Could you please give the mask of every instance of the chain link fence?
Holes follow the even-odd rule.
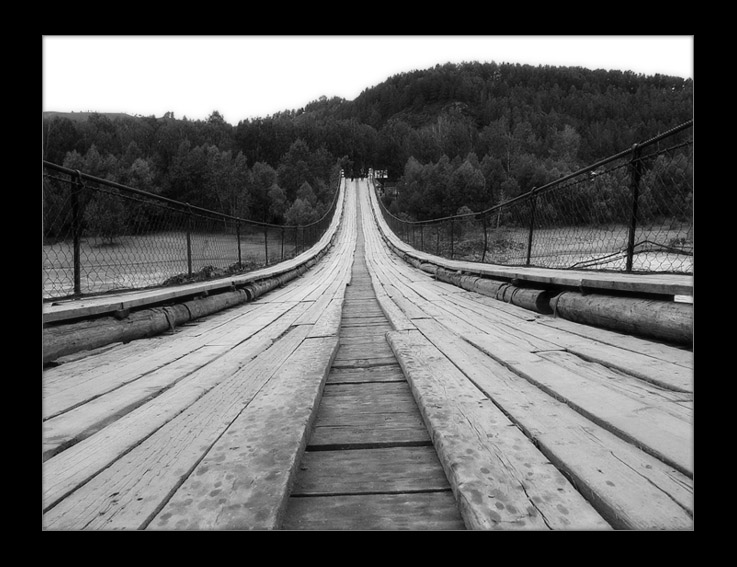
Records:
[[[652,272],[693,273],[693,122],[689,121],[665,133],[562,178],[484,211],[424,221],[407,221],[390,214],[379,197],[383,216],[396,235],[417,250],[452,259],[515,266],[532,266],[550,268],[604,270],[644,273]]]
[[[289,259],[314,245],[329,226],[336,207],[340,179],[334,180],[336,188],[330,207],[318,221],[304,226],[290,226],[261,223],[222,214],[179,202],[43,161],[43,299],[48,300],[121,290],[128,290],[179,284],[248,272]]]

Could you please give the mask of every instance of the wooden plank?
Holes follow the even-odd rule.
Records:
[[[599,425],[633,443],[687,475],[693,475],[693,426],[688,420],[678,418],[654,405],[652,399],[645,402],[627,396],[603,383],[592,380],[578,368],[560,365],[538,355],[516,348],[513,344],[501,342],[487,335],[463,335],[466,340],[515,372],[553,396],[569,405]]]
[[[430,439],[408,385],[404,380],[400,382],[327,384],[310,441],[310,448],[372,447],[390,444],[397,444],[405,446],[429,443]]]
[[[476,305],[480,303],[492,308],[496,314],[503,313],[509,315],[514,319],[507,319],[509,325],[515,326],[518,320],[534,321],[541,325],[591,340],[635,353],[639,356],[646,355],[659,360],[668,364],[675,364],[691,370],[693,366],[693,350],[655,342],[610,330],[590,326],[559,318],[543,316],[472,292],[467,293],[469,305]],[[532,327],[528,327],[528,332],[535,332]],[[456,301],[465,301],[460,296]]]
[[[232,423],[225,434],[215,443],[202,461],[148,526],[154,529],[275,529],[280,525],[293,475],[301,457],[330,364],[338,343],[334,336],[305,340],[267,385]]]
[[[205,404],[208,412],[222,404],[232,409],[234,401],[243,398],[247,404],[253,394],[253,389],[261,386],[304,339],[308,330],[304,327],[296,327],[270,348],[262,352],[250,362],[247,350],[236,348],[223,355],[212,364],[192,374],[148,403],[127,414],[98,432],[48,460],[43,465],[43,503],[45,511],[65,499],[48,514],[49,527],[59,521],[66,526],[68,511],[81,501],[91,500],[96,508],[109,506],[107,483],[130,474],[125,464],[130,458],[121,460],[129,451],[135,455],[163,436],[162,444],[169,442],[164,434],[154,435],[176,417],[180,422],[184,411],[205,396],[201,404]],[[165,450],[154,445],[153,456],[145,454],[145,458],[156,458],[156,450]],[[206,397],[217,385],[222,386]],[[212,416],[205,415],[203,419],[212,420]]]
[[[536,353],[542,358],[598,383],[624,396],[645,404],[650,408],[669,414],[678,419],[692,424],[693,418],[693,394],[678,392],[660,387],[633,377],[616,369],[612,369],[598,363],[583,359],[573,353],[564,351],[553,351]]]
[[[179,381],[208,364],[226,351],[228,347],[217,347],[205,346],[167,366],[105,394],[95,398],[43,422],[43,457],[46,459],[68,445],[81,441],[103,428],[107,424],[118,419],[174,385]]]
[[[351,423],[342,422],[335,415],[332,423],[328,419],[317,422],[310,437],[309,446],[310,450],[341,449],[372,448],[385,446],[402,447],[431,444],[430,437],[419,413],[398,415],[394,414],[388,418],[384,415],[364,414],[350,418]]]
[[[315,427],[332,427],[336,426],[345,427],[351,426],[370,427],[387,427],[392,429],[413,428],[418,424],[417,416],[412,410],[414,409],[411,404],[406,404],[400,408],[388,406],[381,408],[377,407],[367,408],[363,411],[355,411],[343,406],[331,407],[326,406],[324,412],[320,412],[315,422]]]
[[[414,416],[419,415],[415,402],[411,396],[396,397],[395,393],[382,394],[380,390],[402,383],[392,382],[370,383],[347,384],[354,391],[340,395],[329,395],[323,398],[316,426],[350,425],[357,424],[385,424],[390,425],[397,423],[402,425],[415,423],[413,419],[403,420],[405,416]]]
[[[406,315],[401,310],[394,301],[385,294],[376,294],[379,300],[383,311],[388,320],[391,324],[393,330],[403,330],[414,329],[414,326]]]
[[[603,364],[661,386],[683,392],[693,392],[693,377],[691,369],[684,365],[662,360],[632,349],[639,343],[645,343],[645,351],[649,342],[631,336],[629,349],[597,341],[584,334],[573,335],[569,331],[538,324],[551,319],[542,316],[530,321],[523,321],[513,316],[507,308],[520,309],[492,299],[493,303],[480,305],[461,294],[456,294],[452,304],[441,300],[433,302],[433,308],[439,307],[446,310],[446,314],[435,316],[456,332],[469,335],[474,327],[488,334],[497,336],[501,340],[511,340],[517,347],[531,352],[560,350],[565,349],[591,361]],[[679,356],[680,348],[663,346],[660,352],[674,352],[677,360],[684,360]],[[597,336],[593,328],[590,335]],[[464,318],[458,317],[457,313],[462,313]]]
[[[363,368],[349,368],[333,369],[328,378],[328,383],[341,383],[372,382],[383,382],[404,381],[404,376],[398,363],[394,365],[386,365]]]
[[[642,355],[646,355],[666,363],[679,365],[693,372],[693,351],[685,348],[676,348],[672,346],[650,341],[609,330],[589,326],[557,318],[543,318],[538,320],[539,324],[555,328],[576,335],[593,339],[600,343],[612,346]]]
[[[335,361],[334,365],[336,369],[345,368],[364,368],[376,366],[383,366],[396,364],[395,356],[386,356],[382,357],[377,355],[375,356],[369,353],[368,353],[365,358],[343,358]]]
[[[381,334],[376,334],[366,337],[349,337],[341,336],[340,339],[341,346],[349,346],[354,347],[360,345],[366,345],[367,348],[371,348],[375,345],[382,344],[386,344],[386,338]]]
[[[281,306],[277,311],[267,307],[263,315],[243,321],[237,318],[229,320],[231,335],[227,340],[221,338],[223,334],[227,334],[228,328],[219,326],[214,336],[152,338],[145,343],[125,350],[125,357],[115,356],[103,359],[97,368],[93,366],[79,368],[73,365],[44,372],[43,385],[44,419],[52,418],[97,398],[122,390],[123,392],[132,391],[140,387],[132,385],[137,381],[152,374],[166,376],[174,384],[181,376],[192,372],[208,352],[215,359],[227,349],[249,341],[263,349],[289,327],[295,318],[301,314],[304,306]],[[203,346],[214,347],[201,350]]]
[[[604,429],[511,371],[459,337],[450,334],[439,324],[424,320],[420,329],[435,346],[443,351],[489,398],[493,400],[567,477],[573,479],[577,488],[614,527],[621,529],[691,529],[693,524],[693,480]]]
[[[432,437],[434,445],[453,489],[466,525],[469,529],[606,529],[610,527],[593,508],[494,404],[482,393],[435,347],[418,331],[388,333],[388,338],[407,377]]]
[[[44,414],[46,418],[53,417],[132,382],[152,372],[162,370],[206,345],[233,346],[247,340],[292,309],[298,314],[303,307],[291,306],[267,306],[257,316],[248,318],[245,322],[236,318],[231,320],[227,326],[220,326],[211,334],[192,337],[154,337],[144,343],[133,345],[120,353],[126,352],[123,365],[118,352],[98,360],[98,365],[66,365],[44,371],[43,388]],[[209,349],[214,353],[217,349]]]
[[[298,476],[291,493],[292,496],[418,492],[451,490],[433,447],[396,447],[369,449],[322,451],[306,451],[300,465],[302,473]]]
[[[379,325],[363,326],[341,327],[340,334],[341,338],[379,337],[383,337],[389,331],[393,330],[390,323]]]
[[[403,380],[399,382],[375,383],[347,384],[333,384],[323,392],[323,401],[328,402],[345,403],[345,401],[354,398],[370,402],[374,400],[381,400],[385,398],[393,398],[397,396],[401,396],[412,402],[411,391],[407,382]]]
[[[340,326],[342,305],[343,305],[343,298],[333,297],[327,306],[313,326],[308,335],[309,338],[314,338],[332,336],[338,336]]]
[[[462,530],[466,528],[459,518],[456,503],[450,490],[441,492],[398,494],[360,495],[349,495],[338,497],[314,497],[290,499],[287,520],[282,527],[287,530],[377,530],[397,531],[402,530]]]
[[[83,440],[113,421],[132,411],[195,372],[201,369],[228,351],[230,347],[205,345],[172,362],[93,399],[44,421],[43,428],[43,454],[46,459],[64,446]],[[298,305],[291,309],[288,314],[268,325],[250,337],[247,349],[239,350],[239,363],[243,364],[270,346],[274,340],[287,330],[298,316],[303,307]],[[120,371],[126,369],[123,364]]]

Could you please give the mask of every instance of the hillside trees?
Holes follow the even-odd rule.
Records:
[[[94,174],[87,166],[128,184],[193,204],[258,220],[283,222],[305,181],[317,197],[318,208],[331,200],[336,167],[343,166],[347,177],[362,175],[370,168],[385,169],[402,190],[393,207],[416,219],[454,213],[462,205],[478,211],[608,156],[693,118],[693,81],[675,77],[578,68],[470,62],[442,65],[395,75],[378,85],[364,90],[354,101],[323,97],[301,108],[241,121],[233,127],[215,110],[204,120],[175,119],[172,112],[158,118],[98,115],[44,118],[42,131],[44,159],[63,164],[68,159],[82,165],[79,170]],[[94,148],[88,163],[80,162]]]

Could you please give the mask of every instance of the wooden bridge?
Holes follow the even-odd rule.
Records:
[[[260,272],[226,280],[45,306],[47,366],[43,377],[43,528],[49,530],[139,529],[158,530],[266,529],[585,530],[630,529],[693,529],[693,351],[545,314],[454,285],[421,268],[433,258],[406,255],[402,245],[386,229],[366,180],[345,180],[335,220],[316,250]],[[643,286],[674,295],[691,293],[690,277],[584,276],[569,272],[515,270],[509,278],[554,278],[559,283],[585,277],[591,287]],[[139,341],[126,335],[89,342],[115,326],[149,329]],[[67,334],[63,349],[52,346],[54,333]],[[161,319],[164,333],[151,329]],[[445,262],[444,270],[464,270]],[[205,309],[212,302],[225,310]]]

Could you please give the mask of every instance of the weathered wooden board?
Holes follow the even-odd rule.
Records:
[[[393,414],[389,417],[385,414],[364,414],[341,420],[338,415],[334,420],[320,420],[315,426],[310,439],[310,449],[316,451],[344,449],[373,448],[389,446],[394,447],[422,446],[431,444],[430,438],[421,416],[417,414]]]
[[[333,363],[306,452],[297,475],[284,523],[287,530],[297,525],[305,529],[335,525],[343,527],[376,525],[374,505],[381,503],[382,522],[400,523],[410,529],[424,529],[441,525],[452,518],[456,527],[463,527],[455,502],[448,498],[450,487],[432,446],[429,435],[408,385],[384,336],[392,328],[378,302],[366,266],[363,233],[359,232],[350,285],[346,289],[341,329],[341,345]],[[357,512],[346,505],[345,496],[367,495],[372,503]],[[444,519],[438,524],[436,509],[430,513],[416,506],[417,497],[433,501]]]
[[[155,371],[166,371],[167,366],[179,363],[187,365],[187,360],[191,358],[195,367],[202,354],[192,355],[205,345],[231,348],[251,338],[277,320],[291,312],[298,315],[304,308],[298,305],[288,306],[268,305],[258,315],[245,321],[234,318],[227,327],[221,326],[212,334],[205,336],[189,337],[179,341],[172,337],[151,339],[152,342],[137,350],[135,346],[128,350],[132,355],[121,365],[119,357],[109,359],[109,363],[102,364],[100,368],[88,367],[75,373],[75,365],[64,365],[44,373],[43,399],[44,399],[44,417],[52,417],[119,388]],[[216,358],[217,348],[201,352],[211,352]]]
[[[43,422],[43,454],[45,460],[69,444],[80,441],[100,430],[108,423],[113,422],[171,387],[191,373],[200,369],[227,351],[226,347],[204,346],[187,356],[166,366],[165,370],[158,370],[98,397],[93,398],[83,405],[78,405]]]
[[[519,429],[438,350],[418,331],[389,333],[389,340],[411,385],[421,411],[431,433],[433,442],[453,489],[466,525],[473,529],[608,529],[609,525]]]
[[[554,362],[538,354],[528,352],[484,335],[464,335],[464,339],[546,392],[569,405],[599,425],[629,441],[688,475],[693,475],[693,425],[691,421],[663,410],[662,401],[652,396],[645,401],[626,395],[619,389],[604,382],[591,379],[591,371],[581,371],[581,364],[572,365],[560,358]]]
[[[301,473],[296,480],[291,495],[298,496],[415,492],[450,490],[449,484],[432,446],[423,447],[401,447],[324,451],[307,451],[300,465]]]
[[[693,480],[594,423],[568,406],[538,388],[459,337],[449,334],[445,328],[435,322],[423,321],[420,329],[436,347],[441,350],[515,423],[568,478],[573,478],[578,489],[614,527],[625,529],[690,529],[693,524]]]
[[[382,530],[392,531],[413,530],[437,531],[442,530],[464,530],[465,526],[458,514],[458,510],[451,491],[425,493],[382,494],[295,498],[290,499],[288,512],[282,530],[351,530],[355,531]]]
[[[269,382],[237,417],[150,524],[150,529],[275,529],[280,525],[295,470],[303,453],[321,393],[337,344],[337,337],[326,337],[305,340]]]
[[[142,463],[151,462],[150,467],[160,476],[162,466],[160,453],[176,452],[176,445],[171,442],[171,435],[181,435],[177,429],[183,427],[189,431],[183,437],[196,453],[187,456],[195,464],[209,445],[194,444],[190,436],[220,435],[224,426],[215,416],[225,415],[225,425],[234,419],[227,411],[239,412],[305,338],[306,328],[297,326],[277,343],[245,365],[235,349],[217,360],[214,366],[196,372],[178,385],[47,461],[43,465],[43,502],[47,527],[65,526],[75,530],[80,522],[89,523],[87,514],[76,515],[91,505],[104,520],[99,512],[109,509],[118,498],[109,496],[116,490],[109,490],[115,482],[130,483],[129,477]],[[184,467],[171,486],[175,486],[188,468]],[[195,419],[208,425],[204,428],[195,427]],[[157,495],[161,498],[170,492],[170,488]],[[174,420],[169,426],[175,433],[163,428]],[[143,478],[140,482],[146,484],[149,479]]]
[[[646,355],[666,363],[679,365],[693,372],[693,351],[685,348],[675,348],[670,345],[649,341],[628,335],[557,318],[542,318],[537,321],[542,325],[555,328],[565,332],[595,340],[600,343],[612,346],[642,355]]]
[[[404,376],[398,363],[393,365],[384,365],[365,368],[349,368],[333,369],[328,378],[328,383],[352,383],[375,382],[385,382],[404,381]]]
[[[44,456],[48,457],[65,445],[88,437],[107,424],[111,423],[182,381],[186,385],[191,375],[193,380],[211,373],[214,379],[243,365],[271,345],[275,339],[287,331],[302,310],[302,306],[296,305],[290,312],[254,334],[239,346],[235,353],[230,353],[230,347],[205,345],[150,372],[139,373],[135,379],[131,379],[121,386],[110,390],[98,396],[92,395],[99,389],[81,386],[74,391],[83,400],[90,398],[86,403],[74,406],[44,421]],[[46,402],[48,409],[58,408],[58,400],[52,395]],[[121,365],[121,375],[126,376],[131,369],[128,365]],[[213,364],[221,355],[227,355],[222,364]],[[94,380],[94,373],[89,377]]]
[[[321,425],[325,423],[354,423],[365,420],[387,422],[401,418],[405,415],[414,415],[416,411],[415,403],[411,396],[398,398],[393,394],[384,394],[373,392],[367,392],[368,386],[382,388],[393,385],[390,383],[379,383],[375,384],[354,384],[349,386],[361,391],[353,393],[324,399],[315,425]]]
[[[582,357],[623,371],[658,385],[683,392],[693,392],[693,376],[688,360],[692,354],[675,347],[665,345],[655,346],[652,342],[630,336],[626,346],[611,343],[612,332],[591,328],[590,337],[582,331],[577,334],[538,323],[557,320],[535,314],[531,317],[529,311],[469,292],[445,295],[438,291],[433,291],[433,285],[423,284],[415,290],[409,290],[406,297],[411,297],[412,309],[404,307],[406,314],[413,313],[413,318],[425,318],[430,315],[458,333],[483,332],[499,336],[506,340],[516,338],[518,346],[533,352],[544,350],[568,350]],[[408,286],[406,272],[413,270],[409,266],[394,271],[392,280],[396,288]],[[419,306],[426,315],[421,317],[415,310]],[[607,338],[609,342],[601,342],[593,337]],[[398,301],[399,307],[408,298]],[[650,355],[654,351],[659,353],[657,357]],[[668,361],[669,352],[674,357]]]
[[[312,327],[308,335],[309,338],[313,338],[334,336],[338,337],[340,326],[340,321],[343,298],[339,297],[333,297],[330,302]]]

